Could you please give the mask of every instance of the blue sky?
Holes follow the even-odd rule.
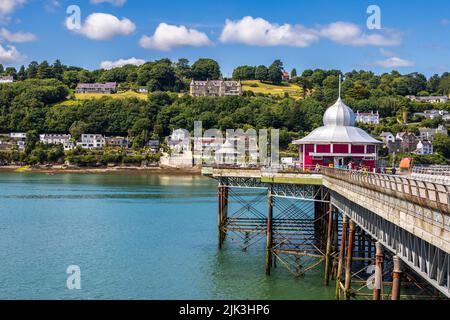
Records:
[[[65,64],[80,66],[91,69],[120,64],[115,62],[122,59],[140,63],[165,57],[175,60],[184,57],[192,62],[201,57],[210,57],[220,62],[224,76],[229,76],[235,66],[269,64],[275,59],[281,59],[288,70],[294,67],[300,72],[307,68],[333,68],[348,71],[355,69],[372,70],[377,73],[388,72],[395,69],[403,73],[418,71],[428,75],[450,71],[449,51],[450,47],[450,4],[448,0],[425,1],[414,0],[406,1],[327,1],[323,0],[307,1],[253,1],[155,0],[149,1],[131,0],[0,0],[0,61],[4,66],[26,64],[33,60],[47,60],[51,62],[58,58]],[[365,24],[369,16],[366,11],[370,4],[378,5],[381,10],[381,30],[369,30]],[[65,21],[68,16],[65,11],[69,5],[78,5],[81,10],[81,27],[70,31]]]

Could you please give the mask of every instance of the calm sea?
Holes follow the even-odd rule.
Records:
[[[334,290],[323,288],[322,270],[318,269],[302,279],[296,279],[279,265],[271,277],[266,277],[264,270],[264,243],[259,244],[244,252],[229,239],[222,252],[217,249],[217,194],[216,183],[211,179],[195,176],[172,176],[139,174],[89,175],[63,174],[57,175],[0,173],[0,299],[332,299]],[[69,290],[66,285],[68,275],[66,271],[69,265],[78,265],[81,271],[81,290]]]

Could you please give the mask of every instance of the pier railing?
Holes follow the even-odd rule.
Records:
[[[326,168],[322,167],[321,171],[323,175],[371,189],[400,198],[410,201],[419,205],[427,207],[431,209],[437,210],[443,213],[450,214],[450,186],[442,184],[414,179],[401,176],[379,174],[366,172],[345,170],[332,168]]]

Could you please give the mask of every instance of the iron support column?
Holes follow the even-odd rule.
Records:
[[[394,265],[393,274],[392,295],[392,300],[400,300],[401,283],[402,269],[401,261],[398,256],[394,256],[393,259]]]
[[[375,272],[375,280],[373,292],[373,300],[381,300],[382,289],[383,285],[383,263],[384,257],[383,250],[382,246],[380,242],[376,242],[375,246],[376,248]]]
[[[330,277],[330,261],[332,248],[333,234],[333,208],[330,202],[329,208],[328,219],[327,240],[326,250],[325,263],[325,285],[327,286],[329,285]]]
[[[348,240],[347,252],[346,263],[345,276],[344,297],[345,300],[349,300],[350,298],[351,279],[352,275],[352,264],[353,254],[354,244],[355,228],[355,224],[353,220],[350,220],[350,224]]]
[[[267,232],[266,243],[266,275],[270,275],[271,273],[272,261],[273,259],[272,254],[272,250],[273,238],[272,240],[273,232],[272,228],[273,224],[273,199],[272,190],[273,186],[269,184],[268,193],[268,206],[267,225],[266,234]]]
[[[348,221],[346,216],[344,214],[343,218],[342,227],[342,231],[340,245],[340,250],[338,264],[336,282],[336,296],[337,300],[340,300],[341,284],[343,265],[344,256],[345,252],[346,241],[347,227]]]

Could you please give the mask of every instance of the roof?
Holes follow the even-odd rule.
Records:
[[[103,83],[105,84],[97,83],[79,83],[77,86],[77,88],[81,89],[85,88],[87,89],[96,88],[111,89],[115,89],[117,85],[114,81],[113,83]]]
[[[210,80],[202,81],[192,80],[191,85],[202,86],[211,85],[215,86],[219,86],[222,84],[226,86],[238,86],[240,85],[240,81],[230,80]]]
[[[324,126],[318,128],[312,132],[307,137],[293,142],[295,144],[334,143],[344,143],[367,144],[383,144],[379,141],[370,136],[367,132],[355,126],[355,122],[356,118],[354,112],[339,98],[334,105],[327,109],[323,117]]]
[[[387,137],[392,135],[392,136],[394,135],[390,132],[382,132],[380,135],[380,137]]]

